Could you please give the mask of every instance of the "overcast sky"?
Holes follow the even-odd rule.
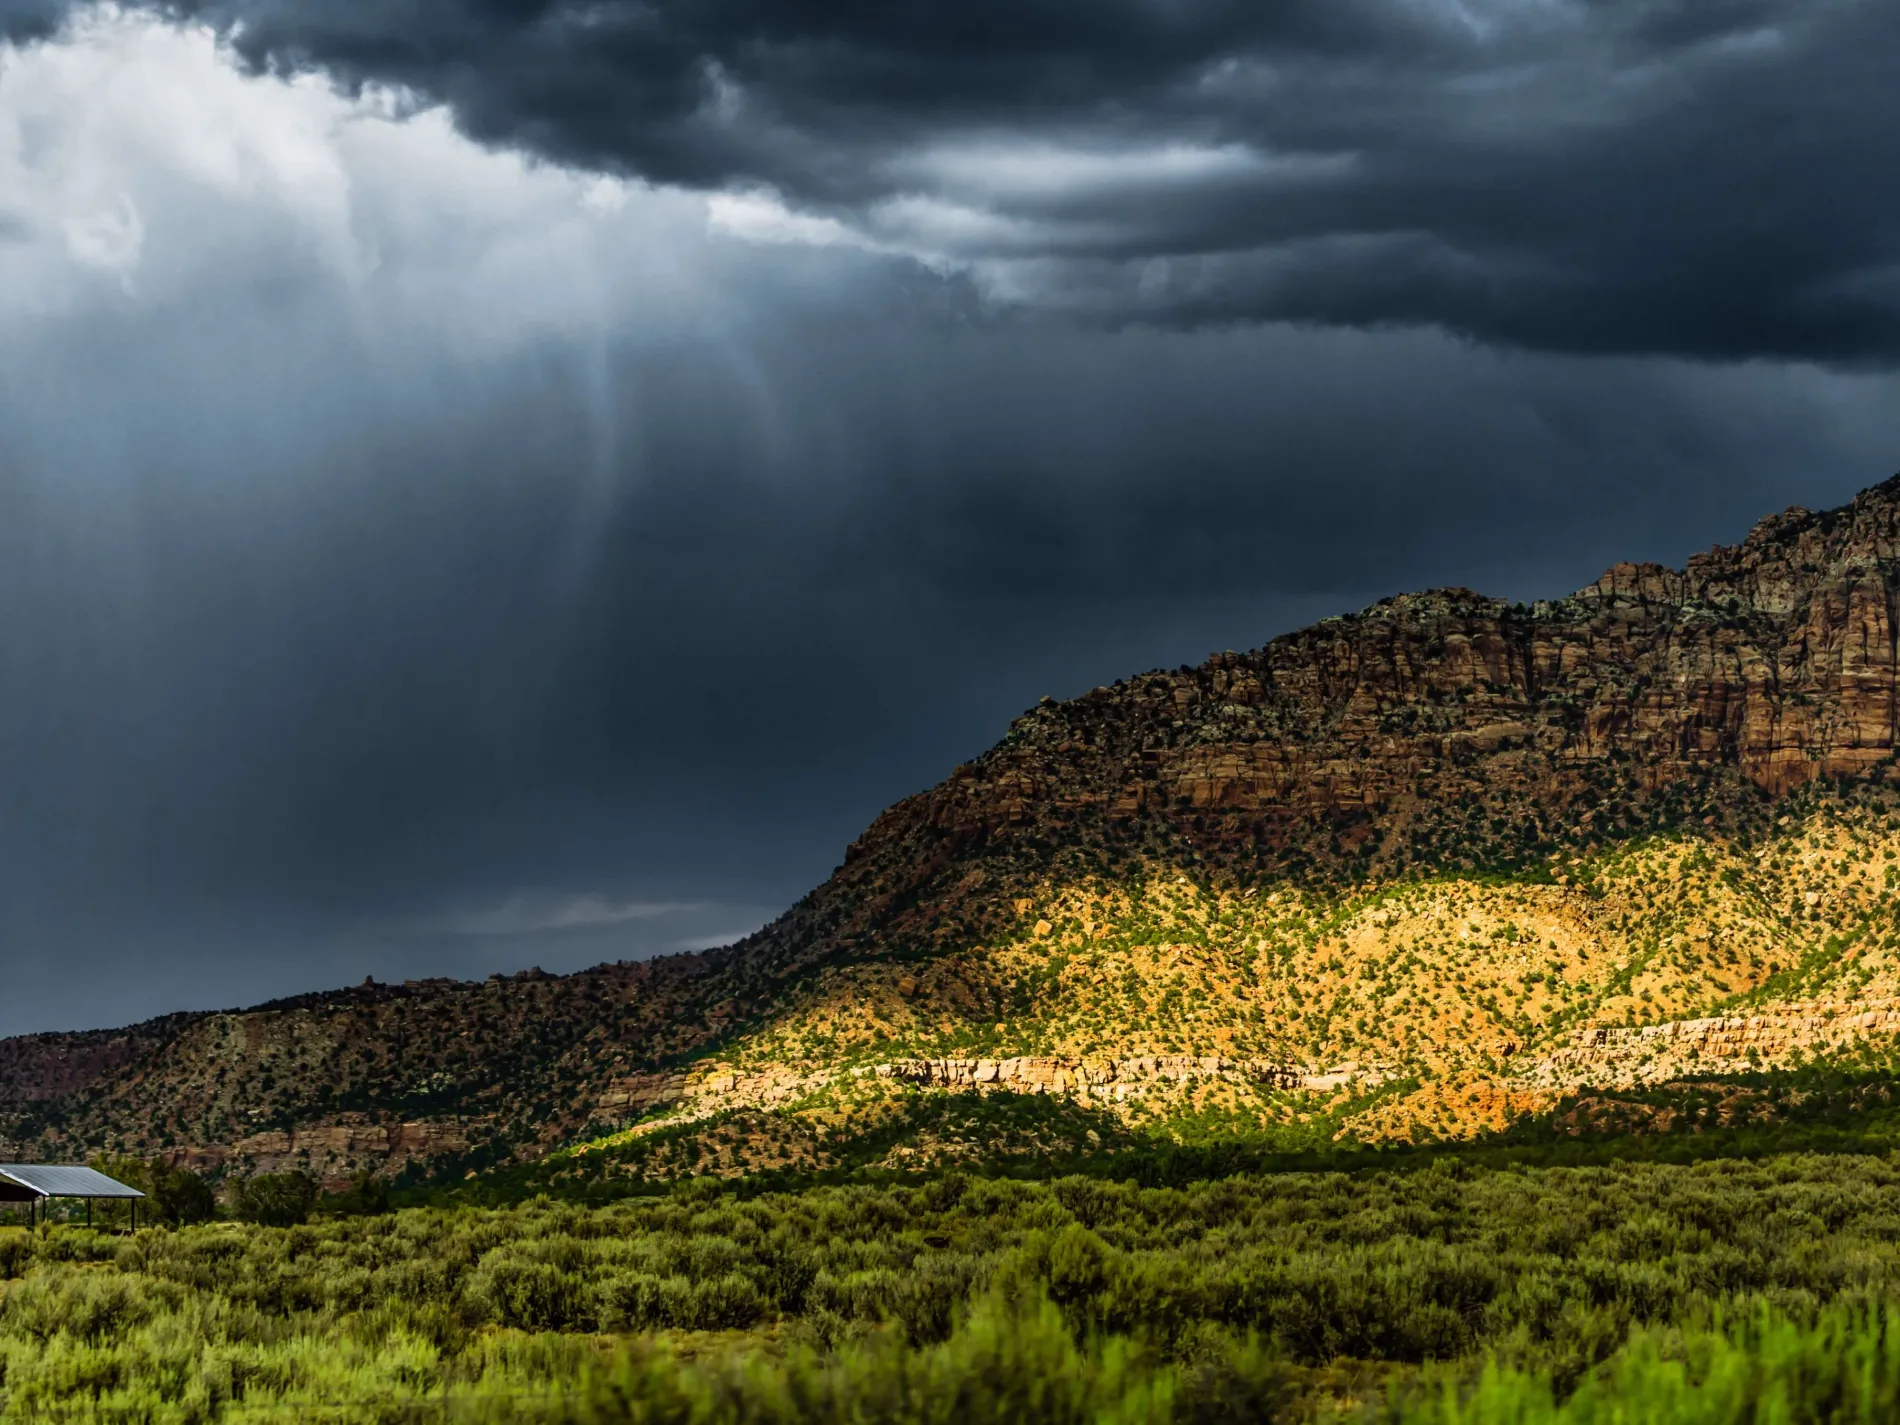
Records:
[[[0,1],[0,1033],[95,1025],[361,980],[584,964],[724,941],[757,926],[825,876],[875,812],[984,748],[1034,699],[1239,647],[1403,589],[1455,583],[1517,598],[1568,592],[1620,557],[1680,560],[1787,504],[1830,505],[1900,469],[1900,7],[1874,0],[1105,0],[879,2],[230,0],[145,11]]]

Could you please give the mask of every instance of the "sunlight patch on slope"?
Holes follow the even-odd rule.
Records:
[[[1118,884],[1100,878],[1020,888],[1003,931],[964,947],[881,945],[872,956],[832,963],[794,986],[767,1024],[688,1068],[684,1098],[663,1122],[707,1118],[729,1108],[819,1117],[944,1082],[938,1075],[1011,1060],[1015,1069],[977,1072],[965,1092],[1060,1094],[1138,1129],[1166,1132],[1216,1120],[1260,1129],[1337,1122],[1339,1135],[1390,1140],[1470,1137],[1545,1108],[1592,1072],[1620,1084],[1852,1054],[1860,1036],[1891,1037],[1900,1024],[1900,939],[1893,910],[1900,873],[1900,821],[1887,809],[1825,799],[1785,818],[1759,847],[1700,832],[1657,836],[1588,855],[1561,855],[1529,874],[1440,876],[1346,890],[1221,888],[1161,866]],[[1731,1018],[1770,1016],[1780,1028],[1754,1036],[1767,1054],[1743,1055]],[[1709,1021],[1718,1025],[1699,1059],[1694,1032],[1651,1028]],[[1893,1000],[1895,1015],[1854,1013]]]

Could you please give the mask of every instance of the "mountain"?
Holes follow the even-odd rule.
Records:
[[[456,1173],[582,1141],[626,1172],[820,1166],[869,1141],[892,1163],[970,1151],[1027,1102],[1040,1109],[1003,1135],[1033,1152],[1048,1134],[1211,1131],[1234,1123],[1370,1138],[1467,1135],[1580,1090],[1884,1053],[1900,1023],[1900,772],[1896,772],[1896,593],[1900,591],[1900,475],[1832,512],[1790,509],[1678,569],[1624,563],[1572,597],[1519,606],[1454,588],[1398,597],[1269,642],[1030,708],[987,753],[878,817],[827,881],[766,929],[729,949],[576,973],[363,987],[232,1012],[176,1015],[125,1030],[0,1040],[0,1152],[67,1156],[105,1146],[216,1166],[306,1164],[332,1177],[359,1165]]]

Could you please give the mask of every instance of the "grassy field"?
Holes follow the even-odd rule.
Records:
[[[1900,1407],[1900,1157],[1867,1153],[1532,1167],[1440,1159],[1398,1169],[1240,1176],[1167,1188],[1075,1177],[1045,1183],[950,1176],[911,1186],[850,1185],[744,1195],[702,1179],[657,1196],[597,1206],[541,1199],[500,1208],[426,1207],[276,1228],[225,1222],[123,1235],[64,1225],[36,1233],[0,1227],[0,1420],[174,1421],[1199,1421],[1327,1418],[1436,1422],[1892,1420]]]

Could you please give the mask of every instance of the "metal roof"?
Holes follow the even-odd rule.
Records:
[[[145,1197],[143,1193],[87,1167],[75,1165],[46,1165],[0,1164],[0,1179],[19,1185],[43,1197],[69,1197],[135,1199]]]

